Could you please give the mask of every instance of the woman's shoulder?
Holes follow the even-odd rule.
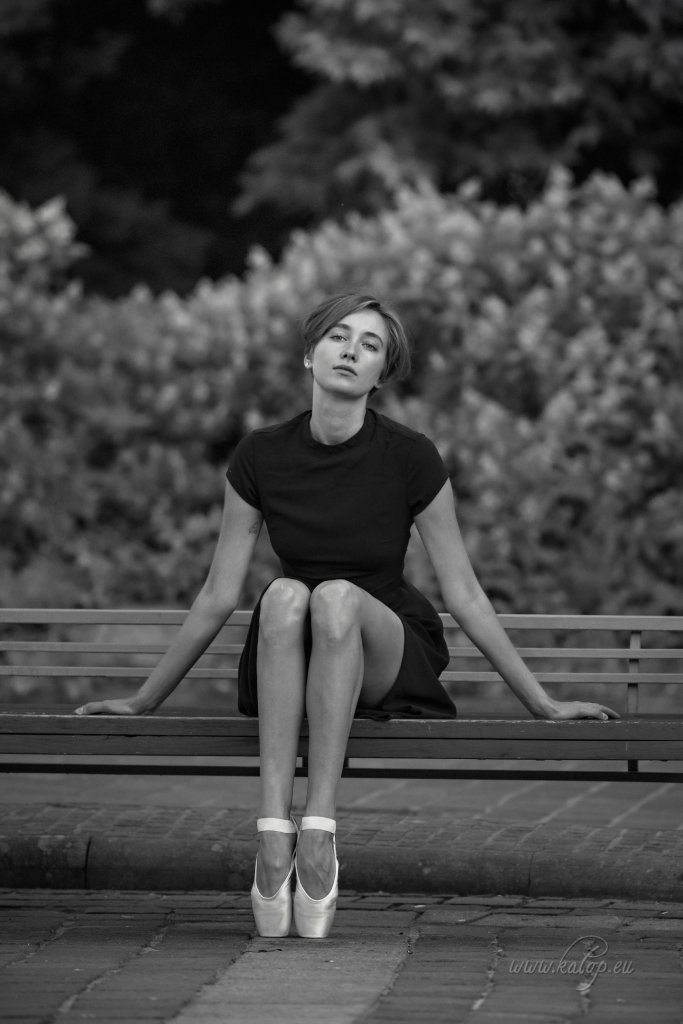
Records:
[[[378,425],[390,434],[400,443],[414,443],[423,444],[425,441],[431,444],[430,440],[425,434],[397,421],[391,419],[385,415],[373,410],[373,412],[376,417]]]
[[[285,437],[294,430],[295,431],[304,417],[311,411],[307,410],[288,420],[264,425],[253,429],[250,434],[244,435],[254,439],[259,438],[279,440],[281,437]]]

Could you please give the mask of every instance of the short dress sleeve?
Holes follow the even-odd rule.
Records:
[[[262,512],[262,506],[258,488],[256,471],[253,432],[242,438],[237,445],[231,457],[226,474],[228,480],[240,497],[249,504]]]
[[[409,509],[413,518],[425,509],[439,492],[449,478],[449,474],[435,445],[429,438],[421,434],[411,447],[407,465],[407,492]]]

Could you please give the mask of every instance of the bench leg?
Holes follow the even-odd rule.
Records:
[[[637,772],[639,769],[639,764],[638,760],[633,760],[629,759],[627,762],[627,770],[630,772]]]

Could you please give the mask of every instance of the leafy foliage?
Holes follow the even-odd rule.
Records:
[[[0,0],[0,187],[36,207],[55,194],[63,194],[83,240],[92,248],[76,270],[86,289],[113,297],[125,295],[141,280],[157,293],[169,288],[186,295],[204,274],[219,276],[229,270],[242,272],[246,252],[256,236],[274,249],[283,244],[290,226],[288,219],[260,214],[238,219],[228,209],[238,191],[237,174],[250,153],[269,139],[270,125],[308,85],[308,77],[291,67],[268,30],[280,15],[287,0],[261,0],[258,19],[248,7],[223,0],[122,0],[112,3],[93,3],[89,0]]]
[[[449,468],[466,543],[481,582],[500,611],[683,613],[683,349],[683,203],[663,210],[646,179],[627,189],[614,177],[595,175],[578,187],[558,168],[540,197],[523,208],[486,202],[472,183],[447,196],[427,186],[399,191],[395,208],[294,234],[280,262],[255,249],[246,277],[202,284],[186,299],[139,290],[112,302],[60,285],[60,273],[74,254],[73,227],[57,203],[32,212],[4,197],[0,205],[2,470],[0,501],[4,600],[64,604],[189,603],[204,580],[218,532],[225,468],[234,445],[246,431],[291,417],[310,404],[310,380],[304,372],[296,322],[309,306],[332,291],[363,286],[391,299],[403,310],[414,340],[414,373],[409,382],[379,390],[373,406],[434,438]],[[264,539],[241,603],[247,607],[279,567]],[[408,565],[429,597],[442,607],[433,579],[412,544]]]
[[[680,161],[683,150],[683,10],[680,5],[652,0],[619,0],[606,4],[560,0],[551,4],[540,0],[371,0],[300,0],[303,11],[283,16],[278,36],[296,64],[319,77],[319,87],[300,99],[281,122],[279,140],[252,155],[237,208],[246,211],[262,204],[316,219],[353,208],[367,213],[389,204],[397,186],[429,179],[442,191],[451,191],[472,175],[482,180],[489,194],[499,200],[525,201],[538,193],[552,164],[561,163],[583,177],[597,167],[617,173],[626,181],[647,174],[655,176],[665,202],[680,196]]]

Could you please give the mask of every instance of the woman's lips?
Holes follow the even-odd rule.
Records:
[[[356,375],[355,371],[348,367],[342,367],[338,366],[333,368],[341,372],[346,372],[352,374],[352,375]]]

